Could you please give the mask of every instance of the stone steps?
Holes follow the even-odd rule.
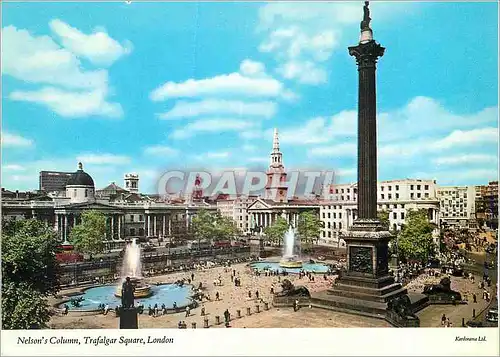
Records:
[[[356,298],[354,299],[370,302],[386,303],[389,300],[395,297],[406,293],[406,289],[399,286],[398,288],[387,293],[383,295],[374,295],[372,291],[358,292],[354,292],[350,290],[334,289],[328,290],[328,294],[332,296],[336,296],[348,298]]]
[[[357,286],[346,284],[340,283],[336,283],[333,288],[328,290],[329,292],[336,291],[342,291],[349,292],[352,294],[367,294],[375,296],[381,296],[389,294],[394,291],[401,289],[401,284],[395,283],[388,285],[381,289],[373,288],[369,287]]]
[[[352,312],[354,311],[358,313],[371,314],[379,317],[380,318],[385,318],[387,305],[385,302],[379,302],[354,298],[328,294],[328,293],[321,292],[312,295],[310,300],[311,304],[320,305],[325,308],[340,311],[340,310]]]

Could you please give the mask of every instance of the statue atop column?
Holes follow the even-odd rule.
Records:
[[[364,14],[363,19],[360,24],[361,31],[368,30],[370,29],[370,25],[371,17],[370,19],[369,1],[365,1],[365,4],[363,8]]]
[[[122,285],[122,307],[125,308],[129,308],[134,306],[134,296],[135,288],[130,279],[130,277],[127,277],[125,281]]]

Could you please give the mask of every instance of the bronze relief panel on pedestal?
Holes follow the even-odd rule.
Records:
[[[349,250],[349,271],[362,273],[369,274],[373,274],[373,250],[371,247],[361,246],[351,246]]]

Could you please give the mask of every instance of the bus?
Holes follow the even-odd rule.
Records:
[[[56,258],[59,262],[64,264],[71,263],[80,262],[84,260],[84,256],[83,255],[78,253],[74,250],[74,246],[70,244],[62,244],[58,246],[57,247],[56,254]]]
[[[199,241],[195,240],[187,243],[187,248],[190,250],[195,250],[193,251],[202,250],[210,250],[212,246],[210,241],[206,240],[201,240]]]
[[[222,240],[218,241],[214,241],[213,246],[214,248],[218,249],[223,248],[227,248],[231,247],[231,241],[227,240]]]

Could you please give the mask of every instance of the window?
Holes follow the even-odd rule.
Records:
[[[333,228],[336,229],[336,222],[333,222]]]
[[[130,216],[130,222],[134,222],[134,216],[132,213]]]
[[[413,190],[414,189],[414,185],[410,185],[410,189]]]
[[[331,233],[329,230],[328,234],[328,238],[331,238]]]
[[[323,237],[325,237],[325,231],[323,231],[322,234]]]
[[[344,200],[344,196],[341,196],[341,200],[343,201]]]
[[[331,218],[331,214],[332,213],[328,212],[328,218]]]
[[[394,231],[397,230],[397,226],[395,222],[393,225],[393,229]]]
[[[143,219],[143,215],[139,215],[139,221],[143,222],[141,221],[145,220]]]
[[[347,193],[350,193],[350,189],[348,187],[347,189]]]
[[[404,208],[406,206],[403,204],[402,203],[401,208]]]
[[[405,215],[405,213],[403,212],[401,212],[401,219],[404,219]]]
[[[343,223],[339,222],[339,229],[342,229],[342,224]]]
[[[341,189],[341,193],[344,193],[344,189]]]
[[[425,185],[424,188],[426,190],[430,189],[429,188],[429,185]]]
[[[421,189],[421,185],[417,185],[417,190],[420,190]]]
[[[397,196],[395,196],[397,200],[398,198],[399,200],[399,193],[394,194]]]
[[[393,212],[393,219],[397,219],[397,213],[395,212]]]
[[[388,194],[388,198],[389,200],[392,199],[392,195],[390,194]]]
[[[334,211],[333,216],[334,220],[336,217],[336,213]]]
[[[135,228],[130,228],[130,234],[131,236],[135,236]]]
[[[336,188],[335,193],[338,194],[339,192],[338,188],[337,190]]]
[[[85,197],[88,197],[88,189],[85,189]]]
[[[347,200],[349,201],[350,200],[350,196],[348,194],[347,196]]]
[[[384,194],[381,194],[381,199],[384,200]]]
[[[384,191],[384,186],[381,186],[381,191]]]
[[[421,192],[417,193],[417,198],[421,198],[421,193],[419,193]]]
[[[414,193],[411,193],[410,196],[411,199],[414,199]]]
[[[395,189],[398,190],[399,190],[399,185],[395,185]]]
[[[322,213],[322,218],[325,218],[325,212]]]
[[[426,193],[424,194],[427,199],[429,197],[429,193],[428,192],[424,192]]]
[[[340,211],[339,213],[339,217],[337,218],[341,219],[342,217],[342,215]]]
[[[139,236],[144,236],[144,229],[143,228],[139,228]]]
[[[327,228],[331,229],[329,228],[331,228],[331,224],[329,221],[327,224]]]
[[[388,186],[388,191],[391,191],[392,190],[392,186]]]
[[[73,197],[76,197],[77,195],[77,191],[75,188],[73,192]]]

